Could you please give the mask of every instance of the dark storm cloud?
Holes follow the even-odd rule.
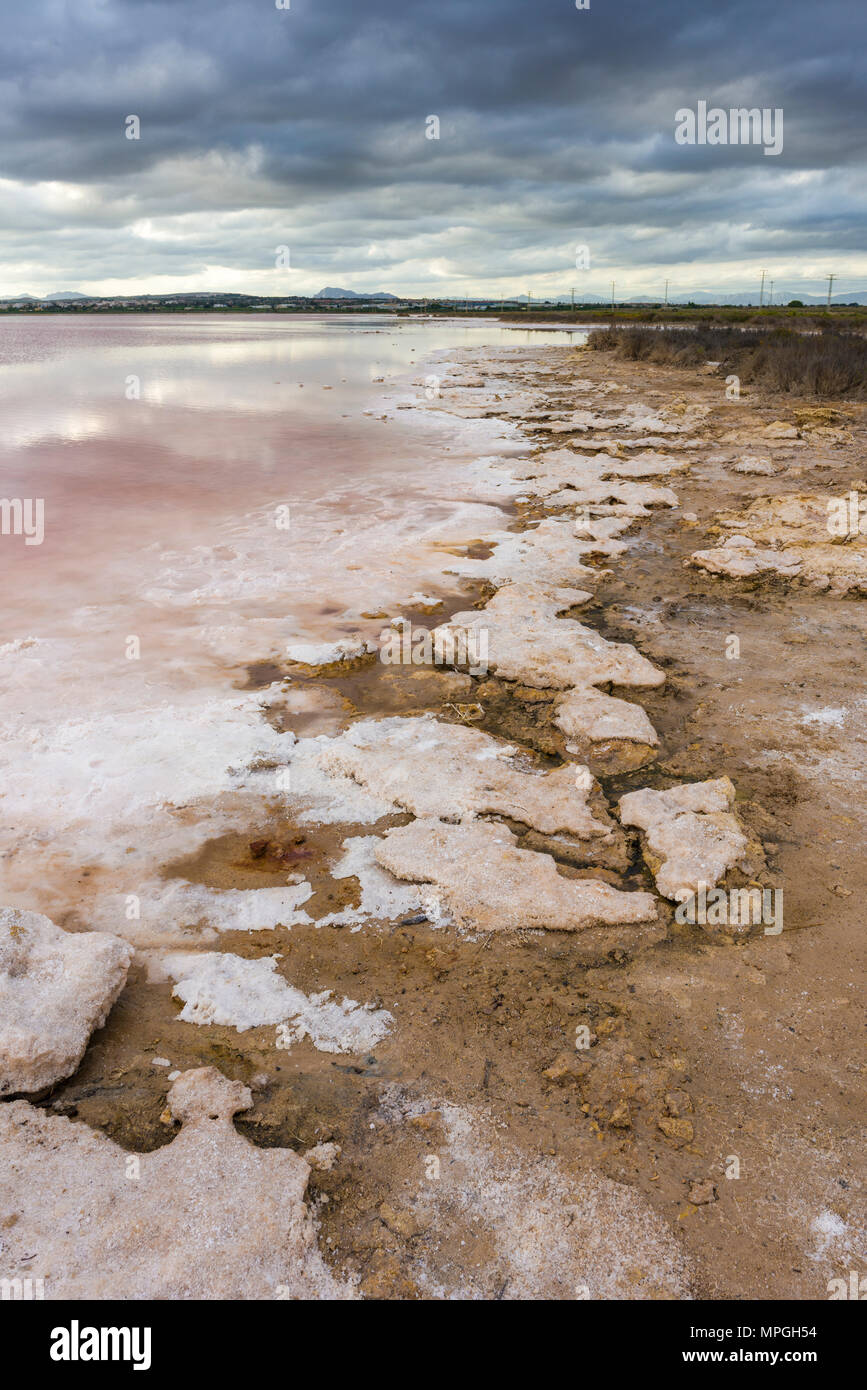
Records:
[[[793,274],[810,274],[813,258],[837,253],[853,264],[863,240],[865,91],[859,71],[867,22],[863,5],[847,0],[775,3],[596,0],[580,12],[572,0],[401,0],[293,0],[287,11],[266,0],[31,0],[26,8],[6,4],[0,74],[0,177],[8,181],[0,217],[0,252],[9,289],[14,267],[37,267],[46,254],[66,283],[202,273],[207,266],[263,276],[273,269],[273,245],[289,241],[299,279],[285,290],[316,288],[308,276],[411,289],[501,285],[518,276],[574,281],[569,247],[586,240],[599,266],[637,279],[648,266],[730,265],[734,274],[755,256],[778,255]],[[784,152],[768,158],[758,146],[679,146],[674,139],[675,111],[698,103],[784,109]],[[140,116],[141,140],[124,138],[124,119]],[[440,140],[424,139],[427,116],[439,116]]]

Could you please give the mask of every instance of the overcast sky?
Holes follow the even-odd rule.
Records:
[[[0,295],[76,289],[106,293],[214,289],[282,294],[315,292],[326,285],[419,294],[601,293],[660,293],[667,277],[673,292],[749,290],[765,267],[777,287],[818,289],[831,270],[841,291],[867,288],[864,75],[867,3],[852,0],[592,0],[585,11],[569,0],[296,0],[285,10],[270,0],[3,0],[0,69]],[[699,103],[784,110],[784,151],[769,157],[760,145],[686,145],[675,142],[675,112]],[[125,136],[130,115],[140,117],[140,140]],[[580,246],[589,249],[589,269],[575,268]],[[276,265],[279,247],[289,247],[288,264]]]

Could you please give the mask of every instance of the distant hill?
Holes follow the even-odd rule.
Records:
[[[399,297],[386,292],[377,292],[373,293],[357,292],[347,289],[335,287],[326,287],[318,292],[314,297],[331,299],[348,298],[354,298],[366,300],[395,300]]]
[[[47,303],[65,301],[86,300],[94,297],[74,291],[61,291],[41,297],[25,293],[5,298],[0,301],[4,303],[23,303],[27,302],[38,303]]]

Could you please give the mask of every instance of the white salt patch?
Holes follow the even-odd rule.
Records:
[[[412,1243],[407,1252],[411,1277],[431,1296],[441,1299],[575,1300],[689,1299],[690,1293],[689,1266],[666,1223],[636,1191],[588,1169],[565,1170],[554,1159],[529,1156],[510,1144],[482,1111],[437,1100],[411,1100],[396,1087],[388,1087],[382,1099],[381,1114],[394,1125],[434,1109],[439,1112],[445,1136],[438,1181],[420,1181],[414,1194],[408,1181],[401,1204],[440,1231],[463,1230],[476,1241],[489,1241],[494,1257],[461,1271],[431,1260],[427,1242]]]
[[[259,931],[310,923],[311,918],[300,908],[314,894],[311,885],[304,880],[284,886],[245,890],[218,890],[180,880],[148,880],[135,886],[135,899],[138,916],[129,921],[126,916],[130,897],[117,894],[101,894],[90,911],[90,921],[101,930],[114,930],[141,947],[161,938],[178,938],[191,929],[197,929],[201,939],[213,939],[219,931]]]
[[[810,1231],[817,1239],[814,1248],[806,1253],[811,1260],[820,1260],[831,1251],[840,1257],[849,1254],[852,1248],[852,1233],[846,1222],[834,1212],[826,1209],[813,1219],[810,1225]]]
[[[399,882],[377,864],[375,857],[375,849],[381,842],[379,836],[357,836],[346,839],[343,844],[344,855],[331,872],[336,880],[354,876],[358,881],[361,892],[361,902],[357,907],[344,909],[320,919],[318,925],[349,925],[358,928],[366,920],[389,921],[420,912],[421,898],[417,887]]]
[[[377,650],[374,644],[360,638],[352,638],[339,641],[335,643],[290,643],[286,649],[286,654],[290,660],[313,666],[319,666],[357,658]]]
[[[363,789],[348,776],[324,770],[322,755],[333,741],[325,736],[297,740],[286,759],[289,770],[291,799],[300,808],[297,818],[300,823],[330,824],[335,823],[368,824],[402,809],[382,796],[375,796]]]
[[[393,1017],[387,1010],[376,1010],[370,1005],[363,1005],[345,997],[340,1003],[335,999],[331,999],[329,990],[310,996],[306,1007],[297,1016],[278,1026],[276,1046],[289,1051],[293,1044],[308,1038],[318,1050],[328,1053],[346,1053],[357,1054],[369,1052],[389,1033]]]
[[[106,710],[90,718],[21,726],[20,718],[0,725],[0,754],[4,771],[0,800],[5,820],[16,825],[18,834],[30,827],[44,828],[47,818],[55,833],[98,823],[103,839],[106,827],[145,827],[157,808],[217,797],[242,785],[252,762],[279,759],[294,737],[277,733],[262,717],[263,700],[259,694],[218,698],[184,704],[159,703],[116,713]],[[100,837],[90,837],[93,847]]]
[[[247,960],[230,953],[173,954],[164,956],[157,966],[175,981],[173,992],[185,1005],[178,1017],[184,1022],[230,1026],[241,1032],[253,1027],[278,1024],[277,1046],[288,1050],[294,1042],[309,1038],[317,1049],[331,1053],[368,1051],[389,1033],[394,1017],[386,1011],[345,998],[339,1003],[327,990],[309,996],[286,983],[276,972],[277,956]]]
[[[852,711],[846,707],[833,708],[829,707],[824,709],[804,714],[799,722],[804,725],[813,725],[842,727],[846,719]]]

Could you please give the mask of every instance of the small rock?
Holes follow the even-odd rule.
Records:
[[[750,474],[766,476],[771,476],[775,473],[775,469],[769,458],[749,455],[744,457],[735,465],[735,471],[742,474]]]
[[[429,1214],[421,1214],[408,1210],[398,1211],[385,1201],[378,1209],[380,1217],[386,1226],[395,1234],[405,1239],[412,1239],[424,1233],[431,1226],[432,1218]]]
[[[688,1200],[695,1206],[713,1203],[717,1200],[717,1190],[711,1179],[695,1180],[690,1181]]]
[[[679,1146],[692,1141],[694,1137],[694,1129],[691,1121],[684,1118],[664,1117],[658,1119],[658,1128],[666,1137]]]
[[[341,1146],[334,1142],[324,1142],[308,1150],[304,1155],[305,1160],[314,1170],[324,1172],[332,1170],[342,1151]]]
[[[665,1094],[666,1115],[676,1118],[681,1118],[687,1113],[693,1112],[693,1103],[688,1093],[683,1090],[677,1089]]]
[[[590,1072],[589,1064],[581,1061],[571,1053],[561,1053],[549,1067],[542,1072],[543,1078],[558,1085],[564,1085],[579,1081]]]
[[[415,1128],[426,1132],[434,1128],[438,1125],[442,1118],[441,1112],[437,1109],[411,1118],[409,1123]]]
[[[628,1103],[626,1100],[621,1100],[611,1114],[608,1121],[609,1127],[620,1129],[631,1129],[632,1123]]]

